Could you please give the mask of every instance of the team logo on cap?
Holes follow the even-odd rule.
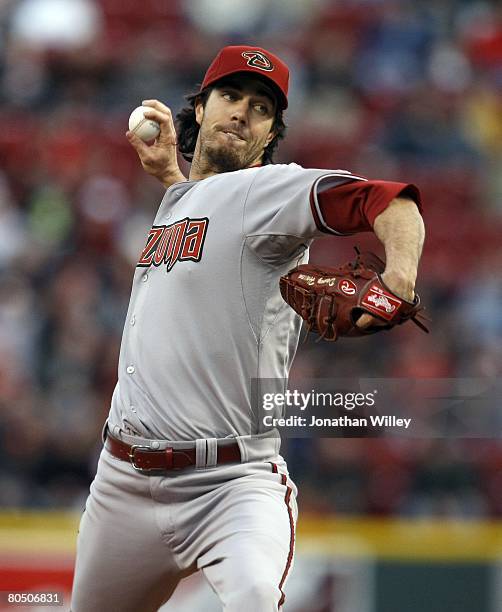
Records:
[[[267,56],[262,53],[258,51],[246,51],[242,52],[242,56],[247,60],[247,65],[251,67],[266,71],[273,71],[274,66]]]

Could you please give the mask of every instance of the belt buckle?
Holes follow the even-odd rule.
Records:
[[[152,452],[152,450],[149,446],[141,445],[132,445],[128,454],[129,459],[132,466],[135,470],[141,473],[147,471],[151,471],[156,468],[142,468],[136,465],[135,454],[138,449],[140,449],[148,452]]]
[[[158,453],[159,451],[151,448],[151,447],[143,445],[132,445],[128,454],[128,457],[132,466],[136,471],[141,473],[148,472],[157,472],[162,473],[167,470],[173,469],[173,449],[169,447],[164,450],[165,453],[168,459],[168,465],[164,468],[147,467],[143,468],[139,467],[136,463],[135,454],[138,449],[140,449],[147,452]]]

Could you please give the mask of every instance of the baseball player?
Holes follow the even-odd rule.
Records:
[[[228,612],[272,612],[282,608],[285,600],[284,587],[293,562],[297,513],[296,490],[280,452],[278,433],[260,425],[258,400],[251,392],[252,380],[271,380],[275,391],[282,393],[297,345],[301,320],[280,297],[279,277],[308,256],[308,248],[315,237],[373,231],[385,247],[387,266],[383,275],[386,285],[406,300],[412,300],[424,233],[417,188],[409,184],[369,180],[342,170],[306,169],[294,164],[272,164],[274,150],[284,132],[283,113],[288,103],[289,68],[276,55],[258,47],[234,46],[223,48],[208,68],[200,88],[177,117],[178,136],[174,130],[169,109],[155,99],[143,102],[152,108],[146,116],[160,122],[161,135],[152,147],[127,134],[145,169],[167,186],[136,268],[121,347],[117,382],[103,436],[104,446],[80,526],[72,603],[72,612],[153,612],[169,599],[181,579],[200,569]],[[188,181],[180,172],[176,162],[176,147],[192,162]],[[376,322],[370,315],[364,315],[357,323],[362,327]]]

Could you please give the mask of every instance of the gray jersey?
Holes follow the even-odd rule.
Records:
[[[270,392],[282,392],[297,347],[301,320],[282,299],[279,290],[279,277],[301,260],[306,261],[311,240],[322,233],[315,223],[311,208],[317,206],[316,194],[322,189],[360,178],[339,170],[305,169],[295,164],[264,166],[216,175],[202,180],[175,184],[166,191],[136,270],[119,359],[118,382],[113,395],[109,423],[152,439],[181,440],[247,435],[260,432],[256,414],[257,408],[251,393],[251,379],[277,379],[276,389],[266,388]],[[323,216],[316,210],[322,226]]]

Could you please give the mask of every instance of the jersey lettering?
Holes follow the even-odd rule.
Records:
[[[186,235],[180,260],[188,260],[199,261],[200,257],[202,242],[204,238],[208,219],[201,219],[199,220],[190,220],[188,224]]]
[[[159,266],[163,260],[169,243],[173,228],[169,227],[170,228],[163,228],[162,231],[161,238],[158,243],[155,252],[153,260],[154,265]]]
[[[140,259],[138,263],[139,266],[150,266],[157,246],[160,239],[162,235],[162,228],[154,226],[150,231],[145,248],[141,255]]]
[[[203,246],[209,221],[207,218],[197,219],[186,218],[169,225],[153,226],[147,238],[147,242],[137,265],[143,267],[158,266],[162,264],[166,264],[166,271],[170,271],[177,261],[201,261]]]
[[[184,240],[188,220],[184,219],[175,223],[172,228],[166,254],[164,257],[164,262],[167,266],[167,271],[170,271],[178,259],[181,251],[182,244]],[[164,231],[168,230],[166,227]]]

